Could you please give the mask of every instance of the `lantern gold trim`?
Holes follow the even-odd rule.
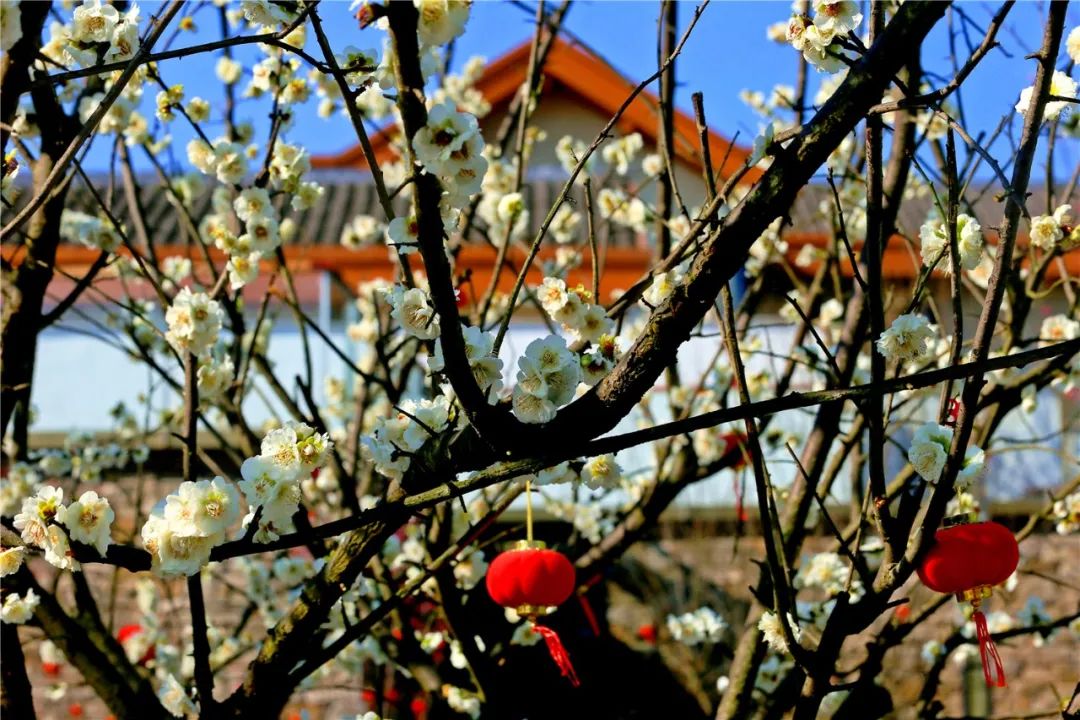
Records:
[[[530,620],[534,620],[538,617],[547,615],[554,611],[555,607],[532,605],[522,605],[515,608],[516,613],[523,618]]]
[[[965,590],[956,594],[957,600],[961,602],[969,602],[977,606],[983,600],[990,598],[992,595],[992,587],[988,585],[983,585]]]
[[[510,548],[512,550],[542,549],[546,549],[547,545],[543,541],[525,540],[520,540],[513,543]]]

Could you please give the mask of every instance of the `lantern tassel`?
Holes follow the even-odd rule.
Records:
[[[973,618],[976,627],[976,631],[986,684],[989,687],[1006,687],[1006,680],[1002,661],[988,629],[986,618],[980,609],[976,606]],[[991,662],[993,665],[993,669],[996,681],[991,672]]]
[[[562,676],[567,677],[574,687],[578,687],[580,682],[572,665],[568,654],[557,633],[551,628],[534,623],[532,627],[533,631],[541,635],[545,641],[552,658],[561,671]]]

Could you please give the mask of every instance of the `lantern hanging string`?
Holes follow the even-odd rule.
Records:
[[[526,478],[525,485],[526,509],[526,525],[527,543],[531,546],[533,542],[533,519],[531,493],[531,480]]]

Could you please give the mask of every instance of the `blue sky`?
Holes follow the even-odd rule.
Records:
[[[760,119],[737,98],[742,88],[768,92],[775,83],[794,84],[796,53],[788,47],[767,40],[765,30],[770,23],[786,20],[790,12],[789,2],[751,2],[728,0],[710,4],[677,62],[677,104],[688,111],[692,91],[703,90],[710,125],[728,137],[739,131],[741,142],[749,143],[759,130]],[[994,49],[965,84],[962,100],[972,136],[992,132],[1004,115],[1010,113],[1021,89],[1032,82],[1036,63],[1022,59],[1039,45],[1046,8],[1044,2],[1021,2],[1012,10],[1000,39],[1011,58]],[[658,1],[574,0],[565,26],[633,80],[645,77],[655,69]],[[531,37],[535,4],[483,1],[475,3],[467,29],[455,46],[454,65],[456,70],[471,56],[480,55],[492,60]],[[287,139],[302,144],[314,154],[333,153],[353,145],[356,139],[347,120],[340,116],[327,121],[316,117],[314,101],[303,107]],[[192,57],[164,62],[161,69],[167,83],[184,82],[188,96],[200,95],[218,106],[223,92],[212,71],[217,55]],[[328,0],[320,10],[334,46],[380,47],[383,33],[375,28],[360,31],[350,14],[348,1]],[[175,37],[172,48],[220,38],[217,9],[203,2],[193,16],[198,30]],[[947,31],[942,21],[924,51],[924,68],[951,78]],[[266,139],[268,100],[243,102],[238,114],[255,122],[257,142]],[[1076,143],[1060,142],[1055,161],[1059,174],[1070,172],[1080,159]],[[969,2],[960,6],[977,25],[984,27],[999,4]],[[106,143],[99,141],[88,158],[89,167],[103,171],[110,161]],[[179,158],[190,135],[179,121],[172,126]],[[680,33],[693,14],[696,3],[685,2],[679,6]],[[258,58],[258,51],[242,47],[239,58]],[[1080,15],[1072,8],[1067,29],[1076,25]],[[310,32],[307,50],[320,54]],[[811,90],[823,77],[811,71]],[[144,17],[157,8],[144,3]],[[972,43],[977,43],[982,36],[972,30]],[[966,58],[966,44],[961,40],[958,46]]]

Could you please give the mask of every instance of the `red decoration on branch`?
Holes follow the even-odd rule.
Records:
[[[954,427],[958,421],[961,407],[961,402],[958,397],[954,397],[949,400],[948,405],[945,424],[951,427]]]
[[[990,634],[981,607],[982,602],[991,596],[993,586],[1003,583],[1015,570],[1019,561],[1019,549],[1016,539],[1008,529],[994,522],[953,524],[937,531],[934,545],[927,554],[917,571],[921,581],[929,588],[938,592],[955,594],[960,602],[971,602],[985,678],[987,686],[1005,687],[1006,683],[1002,661]]]
[[[130,624],[120,627],[117,633],[117,640],[125,650],[125,653],[131,657],[137,649],[142,649],[139,644],[146,642],[147,637],[137,637],[144,633],[143,627],[138,624]],[[156,646],[152,643],[146,643],[144,653],[135,662],[140,665],[145,665],[156,657]],[[135,651],[129,650],[129,646],[133,646]]]
[[[537,618],[551,612],[569,598],[574,591],[576,574],[572,563],[561,553],[546,549],[543,544],[526,541],[517,544],[515,548],[499,555],[492,561],[486,576],[486,586],[491,597],[497,604],[513,609],[532,624],[533,630],[543,637],[550,653],[563,675],[576,687],[580,683],[565,649],[554,630],[537,624]]]

